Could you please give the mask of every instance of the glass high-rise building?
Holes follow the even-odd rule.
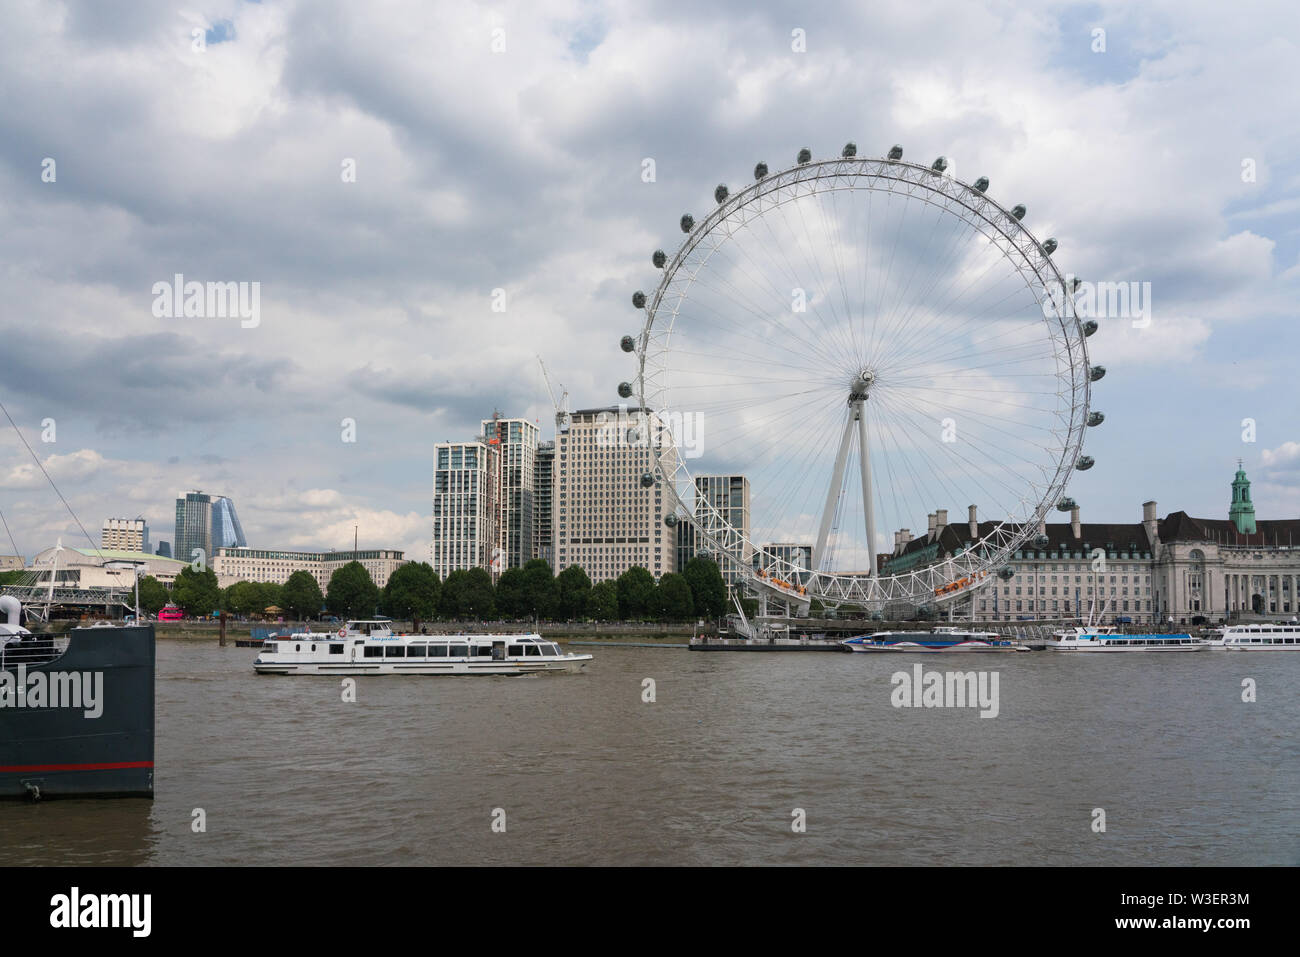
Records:
[[[211,524],[211,546],[214,551],[220,548],[246,548],[247,543],[232,500],[226,496],[218,496],[212,499]]]
[[[748,479],[742,475],[695,475],[695,520],[700,530],[706,534],[729,542],[739,536],[747,543],[750,537],[750,487]],[[744,575],[744,568],[730,561],[720,560],[720,569],[727,584],[737,584]],[[743,554],[738,556],[746,567],[754,560],[749,544],[743,544]]]
[[[495,417],[481,421],[484,443],[496,448],[499,458],[499,490],[497,498],[500,510],[497,545],[502,569],[520,567],[534,557],[535,505],[535,470],[539,436],[538,426],[530,420],[519,418]]]
[[[173,555],[178,560],[192,563],[201,552],[205,566],[213,558],[212,537],[212,499],[208,494],[191,490],[176,499],[175,527]]]
[[[533,556],[545,560],[555,568],[555,557],[553,524],[555,441],[547,441],[538,444],[534,471],[533,494],[534,531],[533,536]]]
[[[440,579],[444,579],[453,571],[479,567],[488,570],[495,579],[506,565],[497,543],[500,539],[500,510],[498,501],[500,456],[497,445],[490,445],[483,441],[437,443],[435,447],[434,478],[432,513],[433,524],[431,563]]]

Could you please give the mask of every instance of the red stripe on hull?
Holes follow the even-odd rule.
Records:
[[[85,771],[127,769],[136,768],[153,768],[153,761],[133,762],[33,765],[0,766],[0,773],[21,773],[67,771]]]

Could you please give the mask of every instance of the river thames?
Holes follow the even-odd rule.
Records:
[[[167,865],[383,864],[1292,865],[1300,863],[1300,655],[1281,653],[909,655],[698,653],[679,648],[597,647],[586,674],[512,678],[360,678],[355,703],[344,702],[339,678],[256,677],[250,667],[257,650],[182,639],[158,643],[156,799],[0,804],[0,864]],[[894,707],[891,676],[920,662],[927,670],[998,671],[998,715],[982,719],[977,708]],[[1243,702],[1243,680],[1254,679],[1257,701]]]

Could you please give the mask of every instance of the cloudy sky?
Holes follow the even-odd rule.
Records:
[[[5,304],[2,401],[94,539],[105,516],[147,517],[154,540],[171,538],[175,494],[190,487],[231,495],[254,547],[349,547],[355,523],[363,546],[398,548],[427,559],[433,443],[467,437],[494,408],[551,424],[552,410],[534,355],[541,353],[578,408],[609,404],[634,371],[617,338],[639,327],[629,293],[656,283],[649,252],[679,243],[678,216],[708,212],[717,183],[746,184],[756,160],[783,168],[803,145],[824,158],[852,139],[865,156],[905,143],[910,157],[947,156],[963,180],[986,174],[999,201],[1026,204],[1032,231],[1059,239],[1058,265],[1089,280],[1151,282],[1152,323],[1107,322],[1088,345],[1110,372],[1093,394],[1108,420],[1086,440],[1099,465],[1070,484],[1089,521],[1138,521],[1143,499],[1211,518],[1225,515],[1236,458],[1246,460],[1261,518],[1300,515],[1300,393],[1295,380],[1300,275],[1300,15],[1290,3],[845,3],[527,2],[521,3],[129,2],[2,0],[0,39],[0,293]],[[6,421],[0,436],[0,504],[21,553],[84,540]],[[260,321],[155,316],[153,287],[179,273],[188,280],[260,283]],[[356,442],[342,441],[343,420],[355,420]]]

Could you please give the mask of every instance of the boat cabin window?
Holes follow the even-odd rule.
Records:
[[[401,645],[387,645],[384,650],[384,654],[386,658],[405,657],[405,648]]]
[[[342,655],[345,647],[343,643],[331,643],[329,646],[329,653],[332,655]]]
[[[526,656],[541,656],[541,652],[539,648],[536,644],[529,644],[525,646]]]
[[[374,645],[369,645],[364,648],[364,657],[369,658],[374,658],[383,657],[384,649],[382,646]]]
[[[435,644],[430,646],[429,647],[429,657],[447,657],[447,645],[443,644]]]
[[[523,656],[524,653],[522,644],[511,644],[508,648],[508,655],[512,657],[519,656]]]
[[[541,654],[544,656],[558,656],[558,651],[556,645],[549,643],[545,643],[541,645]]]
[[[428,646],[424,645],[412,645],[407,648],[407,657],[426,658],[428,651]]]
[[[273,651],[277,650],[277,642],[268,640],[264,642],[263,647],[264,650],[269,650]]]
[[[467,657],[469,652],[468,644],[454,644],[449,646],[449,656],[454,657]]]
[[[492,653],[492,649],[490,645],[477,645],[474,650],[474,654],[479,657],[491,657]]]

